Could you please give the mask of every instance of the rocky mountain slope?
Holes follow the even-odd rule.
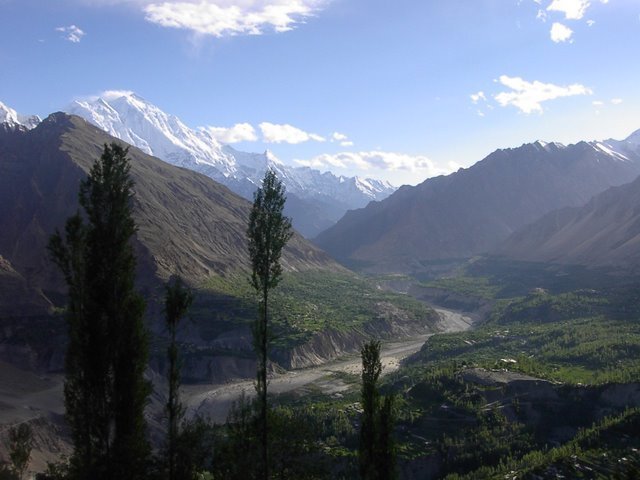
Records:
[[[102,97],[76,101],[66,108],[67,112],[80,116],[112,135],[136,146],[146,153],[162,159],[169,163],[200,172],[227,186],[233,191],[250,200],[255,190],[259,185],[267,169],[274,169],[285,185],[288,193],[287,214],[293,218],[294,226],[307,237],[314,236],[337,221],[347,210],[363,207],[372,200],[384,199],[396,189],[389,184],[378,180],[339,176],[304,167],[293,168],[284,164],[268,151],[260,154],[241,152],[227,145],[220,144],[206,128],[191,129],[175,116],[168,114],[132,92],[105,92]]]
[[[640,178],[628,184],[611,188],[596,196],[582,207],[566,208],[551,212],[535,222],[524,227],[509,237],[502,246],[497,249],[497,253],[519,260],[575,264],[591,266],[613,265],[628,268],[640,267]]]
[[[63,228],[66,218],[76,211],[79,180],[85,176],[94,160],[100,156],[103,144],[115,139],[80,118],[59,113],[50,116],[32,130],[4,128],[0,130],[0,253],[29,284],[40,286],[44,289],[55,289],[59,282],[53,266],[46,257],[45,247],[49,236],[54,230]],[[200,174],[159,161],[135,148],[130,148],[131,173],[136,185],[134,216],[139,229],[136,238],[141,279],[148,283],[155,279],[166,279],[172,274],[180,274],[196,284],[214,274],[223,275],[228,272],[245,269],[249,263],[246,254],[246,227],[250,204],[227,188]],[[286,270],[302,270],[312,268],[341,269],[325,254],[297,234],[287,247],[283,259]]]
[[[429,179],[415,187],[403,187],[383,201],[369,204],[366,208],[349,212],[337,224],[318,236],[315,242],[338,259],[363,269],[387,272],[420,270],[427,261],[468,257],[491,250],[516,230],[557,208],[583,205],[593,196],[610,187],[632,181],[640,172],[640,149],[637,141],[640,133],[636,132],[625,141],[583,142],[567,146],[555,143],[538,142],[511,149],[498,150],[471,167],[449,175]]]

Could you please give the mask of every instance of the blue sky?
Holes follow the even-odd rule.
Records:
[[[396,184],[415,184],[428,177],[469,166],[499,147],[512,147],[538,139],[568,143],[586,139],[623,138],[640,127],[640,1],[631,0],[0,0],[0,14],[4,40],[0,46],[0,100],[20,113],[44,116],[80,98],[111,90],[131,90],[167,112],[179,116],[189,127],[211,126],[221,140],[247,152],[269,149],[287,163],[387,179]]]

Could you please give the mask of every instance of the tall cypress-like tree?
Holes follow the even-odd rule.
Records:
[[[265,480],[269,478],[267,381],[267,370],[269,339],[269,292],[278,285],[282,276],[280,261],[282,250],[292,235],[291,220],[282,214],[286,200],[284,187],[274,172],[269,170],[265,175],[261,187],[255,192],[253,206],[250,214],[248,230],[248,247],[252,268],[250,283],[255,290],[259,300],[258,317],[253,327],[253,340],[258,359],[256,388],[259,408],[260,439],[262,450],[262,475]]]
[[[178,456],[179,422],[183,417],[185,411],[179,397],[180,375],[181,362],[178,356],[178,350],[176,340],[177,327],[179,322],[188,311],[193,301],[193,294],[185,285],[180,277],[176,277],[166,286],[165,305],[166,322],[170,335],[170,344],[168,348],[169,369],[168,376],[169,390],[166,408],[168,420],[167,447],[167,458],[169,470],[169,480],[174,480],[178,478],[177,470]]]
[[[360,476],[363,480],[377,479],[376,458],[376,419],[380,401],[377,383],[382,370],[380,358],[380,342],[372,341],[363,345],[361,350],[362,368],[361,404],[363,412],[361,420],[359,454]]]
[[[135,260],[131,239],[136,230],[132,214],[133,187],[127,149],[113,143],[104,147],[103,155],[91,168],[88,178],[80,183],[79,201],[85,212],[83,216],[78,213],[67,221],[64,238],[57,232],[50,238],[49,249],[53,259],[63,272],[69,288],[69,301],[67,315],[69,330],[69,343],[66,360],[65,401],[66,415],[71,427],[74,444],[72,464],[76,477],[84,479],[136,479],[144,477],[150,450],[146,437],[146,425],[143,413],[152,386],[143,377],[148,357],[148,339],[143,319],[145,304],[141,296],[134,290]]]
[[[362,372],[361,402],[363,411],[361,419],[359,454],[360,478],[364,480],[391,480],[396,478],[395,463],[395,447],[392,435],[394,421],[393,408],[394,401],[393,397],[381,397],[378,388],[378,381],[382,371],[382,365],[380,359],[380,342],[373,340],[363,345],[361,350]]]

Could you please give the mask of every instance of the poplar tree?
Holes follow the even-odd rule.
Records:
[[[179,477],[177,472],[178,456],[179,424],[184,415],[185,410],[179,398],[180,374],[181,363],[178,354],[176,339],[176,334],[179,321],[185,316],[193,301],[193,294],[185,285],[180,277],[176,277],[166,286],[165,303],[166,324],[169,330],[170,342],[168,349],[169,368],[168,375],[169,390],[166,410],[168,419],[167,452],[169,471],[169,480],[174,480]]]
[[[362,371],[361,403],[363,412],[361,419],[359,455],[360,478],[364,480],[391,480],[396,478],[395,463],[395,447],[392,435],[394,422],[393,406],[394,402],[393,397],[381,397],[378,387],[378,381],[382,371],[382,365],[380,359],[380,342],[373,340],[363,345],[361,351]]]
[[[280,264],[281,253],[292,234],[291,219],[283,215],[283,211],[286,199],[284,186],[273,171],[268,170],[262,182],[262,187],[255,192],[253,206],[250,214],[248,230],[248,247],[252,270],[250,282],[258,297],[258,315],[253,327],[253,337],[254,347],[257,354],[257,367],[256,386],[259,414],[259,423],[262,464],[262,475],[265,480],[269,478],[268,439],[267,369],[269,340],[269,292],[279,284],[282,276],[282,268]]]
[[[64,274],[69,290],[67,317],[69,332],[64,393],[66,414],[72,433],[74,451],[71,461],[75,476],[82,479],[139,479],[145,476],[150,449],[146,437],[146,425],[143,414],[152,387],[143,377],[148,357],[148,340],[143,318],[146,304],[134,288],[135,260],[131,239],[137,229],[132,216],[133,187],[127,149],[113,143],[105,146],[101,158],[94,163],[87,178],[80,185],[79,200],[85,214],[78,213],[67,221],[64,238],[58,231],[50,238],[49,247],[52,258]]]

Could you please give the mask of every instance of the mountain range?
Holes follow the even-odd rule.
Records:
[[[313,237],[336,222],[347,210],[366,206],[370,201],[384,199],[396,189],[387,182],[356,177],[337,176],[329,172],[324,173],[307,167],[293,167],[285,165],[269,151],[262,153],[245,153],[218,142],[207,128],[191,129],[178,118],[163,111],[134,93],[128,92],[106,92],[100,97],[75,101],[64,110],[82,117],[111,135],[139,148],[146,153],[157,157],[171,164],[200,172],[227,186],[233,191],[250,200],[268,168],[274,170],[286,186],[288,199],[286,213],[292,217],[295,228],[307,237]]]
[[[188,324],[179,335],[185,351],[185,377],[193,381],[219,381],[254,375],[250,325],[257,309],[247,280],[250,269],[245,235],[252,203],[209,177],[189,169],[174,166],[129,145],[130,173],[134,182],[133,215],[137,230],[132,241],[137,261],[136,287],[147,301],[147,321],[160,346],[166,336],[162,312],[163,285],[174,274],[180,275],[197,293]],[[49,258],[46,246],[53,231],[63,230],[67,218],[78,211],[78,187],[95,160],[100,157],[105,144],[121,141],[79,117],[59,112],[45,118],[32,129],[10,122],[0,123],[0,326],[0,360],[41,371],[59,371],[62,367],[66,328],[60,310],[66,304],[67,288],[61,274]],[[281,261],[284,272],[283,289],[278,294],[283,306],[277,320],[278,344],[271,359],[285,368],[304,366],[356,350],[367,335],[385,336],[422,334],[438,328],[439,316],[424,305],[376,289],[373,285],[343,267],[297,232],[286,245]],[[152,371],[163,372],[164,347],[152,351]]]
[[[47,296],[65,293],[55,268],[46,255],[46,244],[52,232],[63,227],[65,220],[78,209],[77,195],[79,182],[87,173],[93,161],[101,155],[102,145],[115,139],[78,117],[60,113],[51,115],[31,130],[4,124],[0,126],[0,254],[4,257],[5,271],[19,275],[30,286]],[[138,277],[141,284],[150,285],[166,279],[173,274],[179,274],[197,285],[213,275],[222,275],[247,269],[246,228],[250,204],[224,186],[200,174],[162,162],[135,148],[130,148],[131,175],[136,184],[134,218],[138,227],[135,244],[138,261]],[[343,270],[330,257],[296,234],[287,246],[283,258],[284,269],[297,271],[313,268]]]
[[[75,101],[67,110],[78,114],[104,131],[172,164],[200,172],[226,185],[249,200],[267,168],[274,170],[286,185],[288,194],[287,211],[294,219],[294,224],[307,235],[318,233],[315,242],[336,258],[348,265],[371,271],[416,271],[429,262],[465,258],[486,252],[500,252],[523,259],[561,259],[560,252],[551,253],[551,244],[558,245],[558,238],[545,240],[545,254],[541,251],[542,231],[550,234],[552,225],[560,226],[568,211],[550,212],[567,207],[580,207],[607,188],[630,182],[640,174],[640,130],[622,141],[582,142],[569,146],[539,141],[516,148],[498,150],[471,167],[446,176],[432,178],[415,187],[404,186],[387,198],[393,188],[386,183],[366,179],[340,177],[308,168],[293,168],[285,165],[268,151],[261,154],[241,152],[218,142],[206,128],[190,129],[176,117],[168,114],[131,92],[107,92],[101,97]],[[0,122],[11,128],[33,129],[41,120],[35,116],[24,116],[0,103]],[[548,213],[544,222],[526,227]],[[565,243],[569,237],[566,227],[562,233]],[[346,212],[345,216],[327,230],[322,232]],[[566,255],[566,259],[577,258],[575,253]],[[535,245],[531,243],[533,237],[539,240]]]
[[[640,174],[640,130],[623,141],[583,142],[567,146],[557,143],[534,142],[517,148],[497,150],[475,165],[446,176],[431,178],[414,187],[404,186],[383,201],[372,203],[362,209],[348,212],[338,223],[319,235],[314,241],[337,259],[348,265],[375,272],[418,272],[429,262],[466,258],[492,250],[517,230],[558,208],[583,205],[595,195],[611,187],[630,182]]]

